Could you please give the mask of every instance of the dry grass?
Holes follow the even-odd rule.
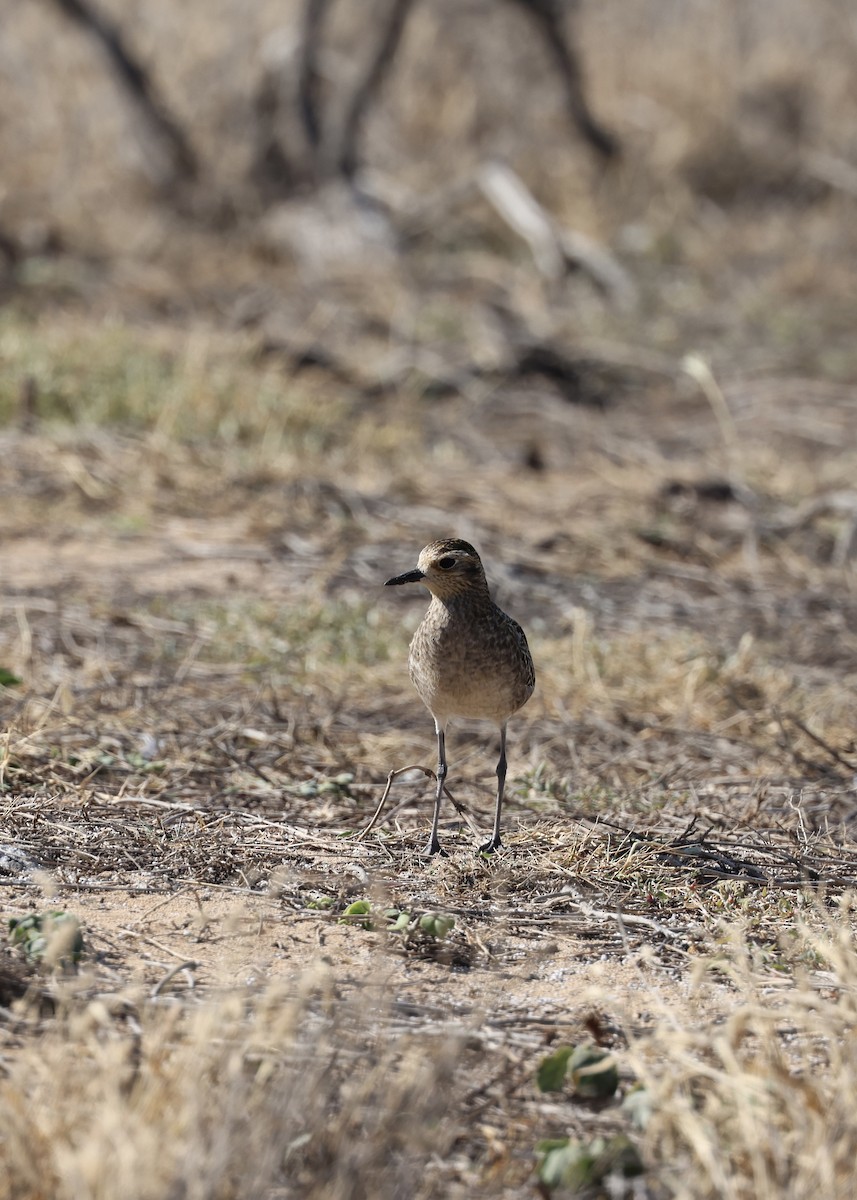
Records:
[[[834,1114],[851,1085],[844,1039],[854,981],[847,896],[857,880],[857,851],[848,826],[855,751],[848,698],[854,667],[848,567],[832,566],[826,517],[774,526],[747,550],[748,512],[736,501],[704,501],[693,489],[717,464],[701,429],[709,410],[682,397],[649,430],[645,462],[615,460],[645,415],[628,405],[588,421],[575,439],[576,477],[495,467],[515,433],[514,419],[491,426],[461,407],[449,474],[505,602],[527,625],[540,670],[540,693],[514,726],[507,853],[481,862],[467,826],[446,830],[452,859],[427,866],[417,859],[429,811],[425,782],[399,781],[383,826],[364,843],[346,837],[366,823],[389,767],[430,757],[431,731],[404,677],[405,644],[421,606],[392,607],[379,582],[409,561],[440,520],[430,485],[382,447],[344,483],[326,452],[250,466],[243,446],[213,432],[193,443],[170,443],[153,431],[11,433],[2,660],[25,681],[4,693],[1,839],[9,915],[61,907],[83,918],[86,956],[71,978],[40,978],[39,1009],[15,1000],[5,1031],[3,1195],[514,1195],[533,1180],[543,1137],[630,1134],[644,1157],[643,1195],[769,1196],[850,1185],[849,1111],[807,1127],[804,1110]],[[582,1041],[593,1034],[620,1059],[621,1095],[606,1107],[537,1092],[534,1073],[549,1041]],[[742,459],[771,512],[793,513],[811,492],[808,458],[768,459],[760,423]],[[483,825],[490,807],[490,754],[480,730],[460,729],[452,741],[454,794]],[[446,940],[386,931],[385,910],[452,913],[457,924]],[[650,1125],[638,1131],[617,1101],[639,1082],[651,1093]],[[374,930],[337,923],[355,899],[372,902]],[[464,444],[481,459],[476,487],[454,463]],[[377,413],[352,414],[358,443],[368,447]],[[570,486],[580,497],[569,533],[557,517]],[[795,445],[779,405],[755,410]],[[522,503],[496,526],[500,486]],[[684,440],[681,456],[660,457],[678,428]],[[813,419],[837,420],[840,392]]]
[[[833,457],[805,434],[845,422],[846,391],[820,391],[810,418],[789,420],[788,391],[756,391],[740,449],[762,516],[733,499],[707,499],[703,484],[719,475],[723,453],[705,400],[647,393],[603,414],[556,426],[556,401],[531,398],[529,424],[575,472],[507,467],[523,434],[511,395],[423,414],[421,460],[446,471],[465,533],[482,545],[504,603],[527,624],[540,670],[540,693],[514,726],[507,856],[480,863],[467,827],[446,832],[453,860],[426,868],[416,857],[429,815],[425,783],[401,781],[382,829],[364,844],[342,837],[366,823],[389,767],[430,757],[431,731],[404,677],[406,642],[421,605],[392,606],[379,584],[444,523],[431,483],[373,432],[406,420],[409,399],[353,410],[329,452],[324,434],[259,462],[214,423],[192,442],[168,440],[144,418],[136,432],[43,425],[34,434],[9,433],[2,661],[25,681],[3,694],[2,829],[9,915],[62,907],[84,919],[87,956],[74,980],[42,983],[52,1003],[29,1017],[19,1001],[7,1028],[3,1189],[11,1195],[513,1194],[533,1178],[541,1138],[629,1132],[643,1153],[649,1195],[715,1195],[777,1195],[788,1172],[806,1189],[848,1171],[849,1121],[813,1125],[811,1152],[800,1158],[807,1071],[821,1072],[810,1099],[824,1113],[847,1082],[848,1061],[836,1047],[851,967],[836,960],[825,901],[854,887],[857,857],[848,822],[855,750],[849,697],[855,670],[850,567],[831,563],[840,515],[822,510],[797,519],[820,485],[842,489],[852,456]],[[642,1080],[655,1108],[648,1130],[635,1132],[617,1102],[602,1109],[538,1094],[533,1077],[547,1039],[582,1040],[593,1033],[621,1056],[623,1092]],[[348,903],[367,898],[376,911],[452,912],[457,925],[445,944],[336,924]],[[453,791],[482,824],[490,807],[490,753],[479,730],[456,731]],[[232,360],[252,423],[255,369],[237,341]],[[221,341],[193,369],[199,384],[231,355]],[[175,371],[167,334],[161,369]]]
[[[720,949],[703,958],[689,930],[703,931],[699,912],[685,916],[685,935],[652,921],[640,931],[627,916],[618,939],[596,939],[600,957],[578,981],[575,1015],[557,1005],[438,1004],[436,991],[419,1002],[389,996],[391,936],[351,928],[345,936],[371,942],[366,973],[357,981],[323,960],[286,979],[199,1000],[135,990],[104,994],[102,964],[53,987],[58,1011],[37,1021],[25,1007],[6,1025],[6,1071],[2,1082],[4,1195],[110,1196],[217,1196],[514,1194],[533,1172],[535,1142],[552,1134],[630,1133],[645,1157],[647,1194],[708,1196],[846,1195],[853,1185],[853,1055],[850,1048],[855,978],[852,923],[846,907],[827,913],[809,903],[760,928],[752,914],[714,922]],[[534,1078],[548,1039],[576,1040],[593,1034],[616,1055],[621,1081],[619,1097],[606,1107],[537,1092]],[[543,905],[541,925],[515,914],[516,939],[563,937],[563,908]],[[499,912],[491,923],[491,969],[509,975],[519,954],[506,956],[512,939]],[[648,1095],[646,1128],[636,1128],[617,1100],[641,1085]],[[482,940],[476,958],[456,951],[439,959],[438,980],[455,967],[480,970]],[[593,945],[599,914],[615,925],[614,914],[591,912],[577,924]],[[557,963],[548,941],[541,961]],[[619,957],[630,966],[630,977],[616,970]],[[476,914],[458,918],[474,932]]]
[[[142,1002],[72,1004],[40,1038],[38,1058],[19,1059],[0,1084],[4,1121],[4,1195],[50,1194],[59,1197],[243,1197],[300,1195],[345,1197],[377,1195],[379,1186],[390,1194],[437,1195],[431,1159],[448,1151],[452,1133],[444,1120],[458,1047],[455,1036],[415,1037],[372,1019],[361,1007],[337,1004],[332,976],[321,964],[291,987],[268,987],[253,997],[235,994],[192,1009]],[[55,1103],[57,1080],[75,1079],[73,1109],[60,1110]]]
[[[725,972],[735,990],[735,1008],[717,1030],[678,1029],[668,1018],[636,1047],[639,1070],[653,1085],[653,1116],[647,1130],[649,1148],[659,1160],[669,1164],[667,1189],[680,1195],[690,1175],[695,1196],[801,1197],[847,1195],[853,1187],[854,1127],[850,1106],[855,1077],[852,1037],[855,957],[847,903],[820,923],[800,920],[779,939],[785,960],[771,957],[734,927],[729,931],[723,956],[714,969]]]

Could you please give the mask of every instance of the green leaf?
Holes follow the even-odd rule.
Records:
[[[570,1140],[567,1136],[563,1138],[547,1139],[540,1140],[536,1145],[536,1152],[541,1155],[547,1154],[550,1151],[568,1146]]]
[[[557,1145],[547,1151],[539,1167],[539,1178],[549,1188],[565,1187],[574,1191],[580,1190],[594,1181],[592,1171],[594,1156],[592,1150],[581,1142],[566,1139],[564,1144]]]
[[[353,779],[353,775],[349,773],[343,773],[332,778],[322,780],[317,783],[317,790],[319,795],[328,794],[336,794],[349,795],[349,786]]]
[[[9,936],[12,943],[22,947],[27,957],[32,960],[46,960],[49,964],[78,963],[84,948],[84,943],[79,921],[74,915],[60,910],[51,910],[41,914],[33,914],[24,918],[10,918],[8,922]]]
[[[614,1058],[608,1053],[587,1043],[575,1047],[561,1046],[552,1054],[541,1060],[537,1070],[536,1083],[542,1092],[561,1090],[570,1071],[576,1095],[585,1098],[600,1098],[613,1095],[618,1086],[619,1078]]]
[[[653,1110],[652,1098],[648,1090],[641,1086],[637,1086],[625,1096],[620,1107],[628,1115],[632,1125],[637,1129],[641,1130],[645,1129],[651,1117]]]
[[[575,1093],[583,1098],[605,1098],[613,1095],[618,1087],[619,1078],[614,1056],[589,1044],[582,1044],[575,1048],[571,1056],[570,1064]]]
[[[599,1181],[609,1175],[620,1175],[627,1178],[644,1174],[645,1167],[638,1149],[628,1136],[620,1133],[609,1138],[597,1156],[593,1167]]]
[[[433,912],[427,912],[419,920],[420,929],[431,936],[442,939],[451,931],[455,924],[455,919],[452,915]]]
[[[22,684],[23,680],[5,667],[0,667],[0,686],[7,687],[14,687]]]
[[[353,924],[359,925],[366,929],[372,929],[371,919],[370,921],[371,903],[367,900],[357,900],[347,907],[344,911],[338,923]]]
[[[539,1143],[535,1149],[543,1156],[538,1171],[540,1180],[549,1188],[563,1187],[573,1192],[580,1192],[598,1184],[610,1175],[619,1175],[626,1178],[643,1173],[644,1165],[637,1149],[626,1135],[618,1134],[608,1139],[597,1137],[586,1143],[568,1139]]]
[[[565,1080],[568,1062],[574,1050],[571,1046],[562,1046],[552,1054],[542,1059],[537,1069],[536,1080],[539,1090],[543,1092],[556,1091],[561,1089]]]

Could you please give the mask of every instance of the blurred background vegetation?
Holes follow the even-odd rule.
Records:
[[[745,4],[737,0],[608,0],[598,3],[533,0],[279,0],[128,4],[115,0],[35,0],[7,8],[2,17],[0,264],[6,320],[54,311],[110,322],[192,324],[256,331],[264,349],[303,364],[307,349],[369,385],[404,376],[420,392],[425,371],[454,384],[476,366],[508,365],[503,346],[513,334],[531,342],[557,333],[572,354],[589,339],[609,338],[678,355],[696,349],[722,368],[792,370],[850,382],[857,371],[854,270],[857,188],[857,22],[849,0]],[[535,255],[492,201],[485,171],[500,163],[512,171],[559,233],[587,236],[609,260],[606,281],[589,257]],[[583,94],[603,142],[589,140],[569,115],[567,90],[556,64],[559,35],[582,72]],[[364,109],[359,97],[386,41],[388,55]],[[343,163],[344,128],[359,109],[359,133]],[[310,96],[317,126],[300,106]]]

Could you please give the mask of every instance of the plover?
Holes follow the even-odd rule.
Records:
[[[534,666],[525,635],[521,627],[492,601],[480,556],[470,543],[454,538],[434,542],[421,551],[416,568],[386,581],[386,587],[421,582],[432,594],[430,605],[410,644],[408,663],[410,676],[420,696],[434,718],[438,747],[437,785],[431,833],[425,852],[428,856],[442,851],[437,836],[443,787],[448,773],[444,739],[449,719],[457,717],[486,719],[497,724],[500,734],[500,755],[496,770],[498,785],[492,836],[479,850],[490,854],[501,845],[500,827],[507,763],[505,751],[507,722],[531,697],[535,684]]]

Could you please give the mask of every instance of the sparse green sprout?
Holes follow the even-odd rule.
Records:
[[[623,1098],[620,1108],[628,1115],[632,1125],[637,1129],[644,1130],[648,1124],[652,1114],[653,1109],[651,1093],[643,1086],[637,1085]]]
[[[78,962],[84,949],[83,937],[79,921],[74,915],[60,910],[51,910],[42,914],[33,914],[24,918],[10,918],[8,924],[10,941],[15,945],[21,946],[27,958],[33,961],[40,961],[52,966]]]
[[[161,772],[165,770],[167,766],[166,761],[152,759],[138,751],[129,751],[124,757],[126,764],[136,770],[142,773],[150,773]]]
[[[357,900],[347,907],[339,921],[339,923],[358,925],[366,929],[372,929],[372,923],[370,918],[371,908],[371,903],[366,900]]]
[[[434,912],[426,913],[417,921],[409,911],[391,907],[383,910],[383,915],[386,925],[382,927],[389,933],[406,934],[417,928],[425,934],[438,940],[445,938],[455,925],[455,918],[448,914]],[[339,919],[339,923],[357,925],[368,930],[375,928],[372,917],[372,906],[369,900],[357,900],[348,906]],[[323,901],[310,902],[309,907],[330,907]]]
[[[308,909],[317,910],[328,910],[332,908],[335,903],[335,898],[328,896],[322,896],[317,899],[309,901],[306,906]]]
[[[455,918],[451,915],[434,912],[430,912],[421,916],[419,924],[421,930],[433,937],[440,939],[445,938],[455,925]]]
[[[350,772],[344,772],[335,776],[317,782],[317,792],[319,795],[332,793],[344,795],[349,795],[349,785],[354,781],[354,775]]]
[[[18,686],[24,681],[6,667],[0,667],[0,686],[8,688]]]
[[[618,1087],[619,1079],[615,1060],[612,1055],[591,1045],[584,1044],[575,1048],[569,1063],[576,1095],[587,1098],[602,1098],[612,1096]]]
[[[597,1137],[586,1143],[569,1139],[546,1140],[537,1144],[536,1151],[542,1156],[538,1171],[540,1181],[549,1189],[562,1187],[576,1193],[597,1185],[611,1175],[626,1178],[642,1174],[644,1167],[638,1150],[626,1135],[618,1134],[608,1139]]]
[[[404,932],[409,928],[412,918],[409,912],[392,908],[385,911],[385,916],[389,923],[388,932]]]
[[[565,1080],[568,1061],[573,1051],[573,1047],[563,1046],[550,1055],[542,1059],[537,1069],[536,1080],[539,1090],[545,1092],[561,1090]]]
[[[579,1097],[591,1099],[609,1097],[615,1093],[619,1080],[615,1061],[610,1054],[587,1043],[575,1047],[563,1046],[540,1061],[536,1077],[537,1085],[542,1092],[562,1090],[568,1070],[570,1070],[575,1093]]]
[[[296,788],[297,794],[303,797],[312,797],[324,795],[339,795],[346,796],[350,794],[349,789],[354,779],[353,772],[343,772],[334,776],[317,778],[302,781]]]

